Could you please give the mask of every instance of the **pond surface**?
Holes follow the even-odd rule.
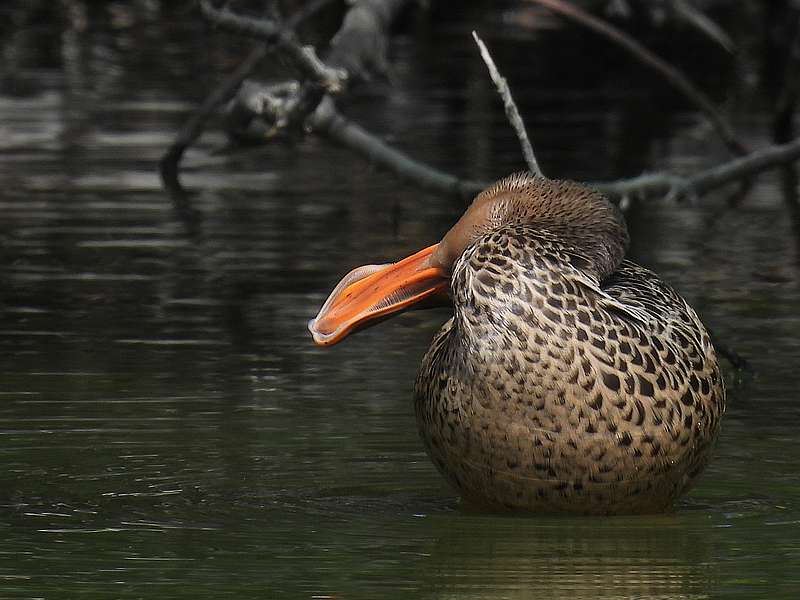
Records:
[[[156,162],[189,111],[238,55],[224,37],[207,42],[192,13],[171,18],[127,21],[100,15],[85,29],[32,30],[15,77],[0,94],[0,525],[0,598],[18,598],[796,598],[800,583],[800,401],[800,314],[800,217],[790,209],[796,184],[775,173],[766,175],[733,207],[724,194],[689,206],[657,202],[634,206],[628,215],[635,259],[658,271],[687,296],[719,339],[749,359],[755,374],[743,375],[725,363],[730,402],[716,456],[697,487],[670,514],[648,517],[586,518],[501,516],[466,512],[429,462],[416,433],[410,392],[418,362],[446,311],[409,313],[326,351],[314,348],[305,327],[341,274],[356,264],[391,260],[436,241],[462,211],[463,204],[418,190],[319,138],[232,153],[215,153],[225,140],[212,130],[187,157],[185,181],[204,222],[190,235],[156,178]],[[649,168],[697,169],[725,159],[725,152],[698,119],[658,84],[595,39],[553,30],[533,34],[509,29],[505,37],[485,36],[516,95],[547,173],[582,179],[611,178]],[[498,25],[480,12],[442,23],[415,23],[393,43],[394,87],[356,94],[343,109],[415,156],[462,175],[492,179],[521,168],[519,150],[467,34],[471,28]],[[766,117],[751,105],[737,112],[736,126],[754,146],[765,143]]]

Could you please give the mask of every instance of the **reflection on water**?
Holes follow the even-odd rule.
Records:
[[[224,155],[210,153],[223,139],[211,133],[187,158],[187,183],[204,221],[190,236],[155,178],[155,162],[187,109],[208,89],[205,81],[188,81],[184,73],[209,71],[184,17],[179,26],[166,18],[110,35],[104,25],[65,34],[57,54],[71,57],[63,69],[53,66],[52,48],[31,45],[17,75],[26,85],[0,95],[0,243],[2,247],[0,339],[0,588],[2,597],[171,597],[636,598],[791,597],[800,577],[800,454],[795,443],[800,407],[797,402],[799,230],[783,207],[785,184],[778,175],[765,177],[736,210],[713,198],[697,206],[642,206],[630,213],[634,255],[683,290],[718,336],[750,359],[758,375],[748,382],[728,371],[732,399],[716,458],[694,492],[671,515],[629,518],[519,518],[465,512],[430,464],[415,431],[410,391],[418,361],[446,312],[415,313],[362,333],[329,352],[312,347],[305,326],[336,279],[356,263],[388,261],[437,240],[463,207],[407,186],[320,140]],[[580,56],[567,80],[549,81],[529,61],[552,60],[548,43],[523,57],[500,38],[491,43],[519,98],[549,172],[591,179],[633,172],[679,147],[682,160],[708,164],[721,156],[716,144],[692,136],[692,119],[669,107],[656,124],[647,113],[649,88],[618,87],[623,70],[599,80],[600,65]],[[412,43],[402,36],[394,47],[398,84],[386,97],[355,98],[348,111],[427,161],[476,177],[495,177],[520,168],[518,151],[480,63],[462,48],[472,23],[457,19],[445,35]],[[174,39],[163,56],[150,48]],[[430,56],[453,56],[445,65],[426,59]],[[210,58],[224,64],[224,52]]]
[[[600,523],[583,520],[552,519],[544,523],[472,517],[468,527],[459,527],[442,535],[436,542],[434,555],[444,580],[439,598],[527,598],[531,597],[578,598],[670,597],[703,598],[717,575],[708,544],[701,536],[679,526],[675,517],[668,516],[643,522],[636,519],[609,519]],[[454,553],[453,548],[465,549]]]

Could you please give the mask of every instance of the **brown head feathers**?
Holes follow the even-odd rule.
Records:
[[[593,275],[601,279],[613,272],[622,260],[629,242],[626,226],[618,209],[602,194],[576,182],[563,180],[551,180],[526,173],[518,173],[502,179],[479,194],[461,218],[445,235],[433,259],[447,272],[470,243],[483,235],[507,225],[523,224],[550,231],[590,259],[593,266]]]

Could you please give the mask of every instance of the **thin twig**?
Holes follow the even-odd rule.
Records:
[[[722,140],[731,152],[738,155],[745,155],[748,151],[747,147],[737,139],[731,127],[706,95],[698,89],[678,70],[620,30],[577,7],[562,0],[527,0],[574,20],[584,26],[616,43],[626,50],[642,63],[658,72],[674,87],[679,91],[695,106],[703,112]]]
[[[473,29],[472,35],[480,51],[481,56],[489,71],[491,77],[503,101],[506,115],[516,134],[520,143],[525,161],[530,171],[535,175],[544,176],[541,170],[528,137],[524,123],[515,103],[506,80],[500,73],[495,64],[487,47]]]

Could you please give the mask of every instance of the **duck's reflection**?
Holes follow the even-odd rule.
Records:
[[[489,598],[607,599],[626,598],[649,599],[706,598],[716,577],[707,537],[681,523],[682,518],[676,515],[653,517],[594,519],[492,517],[466,514],[455,519],[441,519],[439,532],[428,559],[422,563],[425,572],[423,578],[432,598],[442,599]]]

